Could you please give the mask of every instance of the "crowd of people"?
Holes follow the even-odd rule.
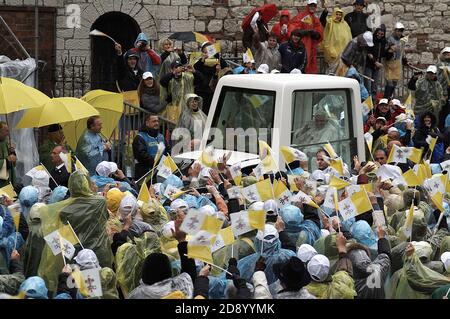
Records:
[[[15,173],[16,154],[8,146],[9,129],[6,123],[0,122],[0,181],[2,200],[0,207],[0,298],[68,299],[102,298],[107,299],[350,299],[447,298],[450,294],[450,118],[448,114],[450,48],[443,49],[439,63],[428,67],[425,75],[416,74],[407,84],[416,101],[407,106],[394,96],[402,65],[406,64],[402,44],[404,25],[396,23],[392,36],[386,39],[386,28],[382,25],[373,32],[368,31],[363,1],[355,0],[354,12],[346,15],[337,7],[329,18],[327,8],[316,18],[317,0],[307,0],[307,7],[292,19],[288,11],[281,11],[280,20],[270,32],[259,11],[244,30],[244,46],[253,52],[240,68],[233,68],[207,43],[202,44],[200,58],[190,67],[185,53],[168,39],[160,40],[160,55],[150,48],[148,39],[142,33],[136,41],[135,48],[123,53],[120,44],[115,47],[120,67],[118,83],[123,91],[137,90],[142,108],[150,112],[132,143],[136,175],[128,178],[110,156],[112,146],[101,137],[102,119],[98,116],[90,117],[74,151],[66,144],[62,127],[56,124],[49,127],[47,138],[40,149],[40,164],[17,183]],[[362,100],[373,97],[376,106],[364,114],[367,161],[361,162],[356,155],[351,163],[345,163],[329,143],[320,145],[312,161],[304,153],[287,145],[279,152],[286,165],[280,168],[273,160],[273,152],[267,144],[260,142],[260,164],[254,169],[230,161],[230,153],[218,158],[213,149],[203,149],[199,158],[188,165],[178,165],[171,157],[171,145],[160,129],[160,115],[193,133],[205,125],[215,86],[220,77],[232,73],[318,73],[317,50],[321,41],[330,74],[355,77],[360,83]],[[383,98],[378,99],[381,68],[387,79]]]

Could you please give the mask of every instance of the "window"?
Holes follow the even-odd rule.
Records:
[[[227,87],[223,87],[212,123],[212,129],[210,133],[210,137],[215,148],[231,150],[257,154],[258,150],[258,145],[257,140],[260,139],[267,141],[270,146],[271,142],[271,130],[273,127],[275,102],[276,92],[272,91],[256,90],[244,88]]]
[[[343,158],[344,162],[351,163],[351,155],[356,153],[356,145],[353,139],[352,126],[350,94],[349,90],[322,90],[318,91],[297,91],[293,93],[293,100],[291,142],[292,146],[301,150],[307,154],[310,159],[309,167],[315,170],[315,154],[325,143],[330,142],[333,146],[337,154]]]

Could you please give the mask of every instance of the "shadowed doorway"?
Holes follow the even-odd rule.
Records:
[[[91,89],[100,89],[117,92],[116,82],[117,78],[117,63],[123,63],[122,59],[118,57],[115,50],[113,41],[105,37],[95,36],[91,36]],[[141,30],[138,24],[133,18],[126,14],[119,12],[108,12],[99,17],[92,25],[91,30],[96,29],[110,36],[122,46],[123,53],[134,47],[134,42]]]

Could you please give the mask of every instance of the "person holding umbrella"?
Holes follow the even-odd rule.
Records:
[[[306,31],[305,36],[301,39],[306,49],[308,62],[306,66],[305,73],[312,74],[318,73],[317,56],[317,46],[322,42],[323,38],[323,28],[321,23],[319,19],[314,15],[317,10],[317,0],[307,0],[307,7],[301,12],[299,12],[297,16],[292,19],[291,23],[294,27],[291,29],[300,29]]]

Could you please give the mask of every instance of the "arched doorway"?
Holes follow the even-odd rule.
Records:
[[[91,38],[91,89],[102,89],[110,91],[117,91],[116,83],[117,75],[117,63],[122,62],[115,52],[114,44],[110,39],[103,37],[95,36]],[[139,24],[130,16],[121,12],[108,12],[99,17],[92,25],[91,30],[96,29],[105,33],[110,36],[116,41],[122,45],[123,52],[125,52],[134,46],[134,42],[141,30]]]

